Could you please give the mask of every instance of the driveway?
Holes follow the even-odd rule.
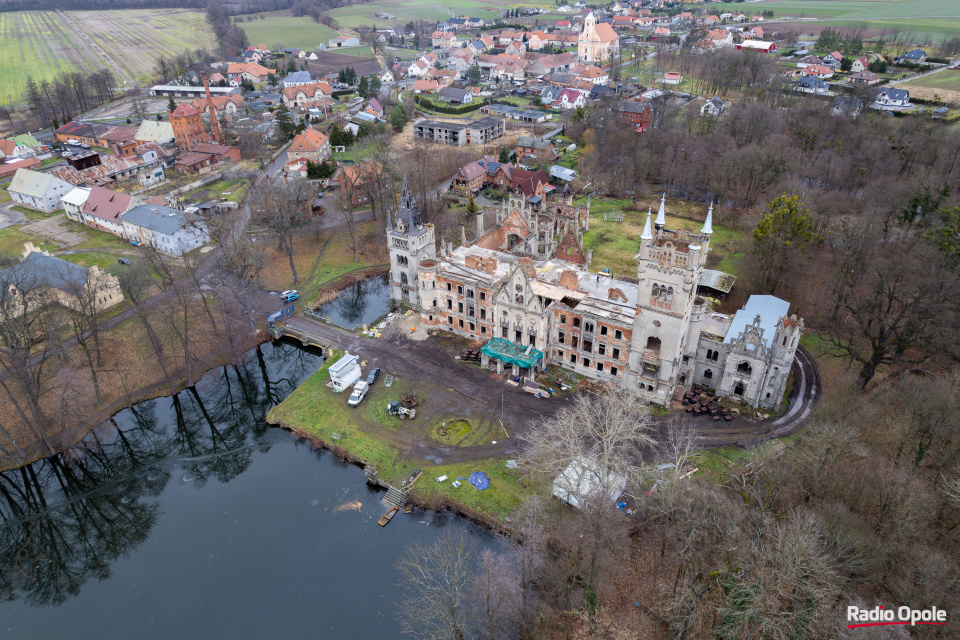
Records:
[[[333,345],[339,345],[387,373],[403,378],[419,380],[447,390],[436,402],[453,403],[453,409],[462,406],[474,415],[482,415],[489,419],[499,419],[499,400],[502,393],[511,438],[473,447],[448,447],[410,433],[407,441],[398,444],[402,451],[414,452],[419,460],[431,454],[448,462],[473,460],[516,454],[519,444],[516,438],[541,419],[552,415],[570,401],[570,396],[539,399],[493,376],[492,372],[454,359],[467,342],[445,333],[421,341],[411,340],[401,322],[390,326],[381,339],[369,339],[297,314],[286,323],[289,327],[312,334]],[[702,447],[748,446],[764,440],[791,434],[813,416],[822,398],[819,370],[809,353],[800,347],[794,367],[794,383],[787,409],[781,417],[764,421],[744,417],[729,423],[694,417],[682,412],[672,412],[669,416],[655,418],[656,439],[664,432],[669,421],[687,421],[700,433]]]
[[[16,225],[24,224],[27,220],[26,216],[21,212],[13,210],[15,203],[10,202],[0,205],[0,229]]]

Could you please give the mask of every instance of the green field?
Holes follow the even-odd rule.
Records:
[[[945,70],[925,77],[902,83],[896,86],[909,88],[916,87],[953,91],[960,92],[960,71]]]
[[[777,19],[788,17],[838,17],[868,20],[873,19],[939,17],[960,17],[960,4],[954,0],[774,0],[768,2],[762,0],[756,4],[757,12],[764,10],[773,10]]]
[[[148,80],[157,57],[176,54],[186,48],[211,50],[214,45],[212,34],[205,24],[201,12],[175,9],[154,9],[149,10],[84,11],[68,13],[71,19],[127,73],[139,82]],[[0,12],[0,103],[8,104],[21,100],[27,78],[31,76],[38,81],[55,79],[60,73],[74,71],[88,72],[106,65],[101,57],[73,31],[55,11]]]
[[[289,15],[280,15],[276,13],[265,13],[265,19],[239,23],[247,34],[251,44],[265,44],[271,48],[276,44],[282,44],[286,48],[300,48],[305,50],[314,51],[319,44],[325,44],[331,39],[341,35],[332,29],[317,23],[308,17],[296,17]]]
[[[366,24],[375,24],[389,25],[403,24],[415,18],[439,21],[454,17],[465,15],[487,19],[495,19],[507,7],[514,7],[518,4],[513,0],[446,0],[442,2],[421,2],[414,0],[378,0],[374,2],[334,9],[328,12],[332,17],[336,18],[342,27],[351,28]],[[544,0],[525,1],[522,6],[540,6],[545,8],[556,7],[555,3]],[[374,16],[377,11],[397,15],[397,20],[383,20]]]

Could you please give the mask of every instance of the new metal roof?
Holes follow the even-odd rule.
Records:
[[[787,316],[789,311],[789,302],[770,295],[751,295],[746,305],[735,314],[723,342],[729,344],[743,332],[747,326],[753,324],[756,317],[760,317],[760,327],[763,331],[763,337],[769,346],[772,342],[777,323],[781,318]]]

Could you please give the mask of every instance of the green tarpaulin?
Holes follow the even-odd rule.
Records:
[[[537,362],[543,358],[543,353],[535,349],[518,345],[500,338],[492,338],[487,344],[482,347],[482,352],[488,356],[502,361],[507,364],[514,364],[527,369],[531,369]]]

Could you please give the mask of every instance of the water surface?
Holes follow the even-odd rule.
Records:
[[[367,278],[351,285],[339,292],[337,298],[321,306],[317,311],[320,316],[330,319],[333,324],[351,330],[360,325],[373,323],[387,313],[390,307],[389,288],[389,274],[383,274]]]
[[[118,428],[90,435],[102,445],[71,463],[55,457],[0,476],[0,627],[9,638],[382,638],[399,638],[394,603],[401,597],[394,562],[405,546],[415,541],[432,542],[443,528],[467,529],[483,546],[494,544],[485,531],[449,514],[417,513],[397,516],[387,528],[378,527],[382,493],[364,483],[363,471],[265,424],[265,413],[321,365],[321,357],[283,342],[255,350],[246,366],[212,371],[192,390],[139,405],[116,416]]]

